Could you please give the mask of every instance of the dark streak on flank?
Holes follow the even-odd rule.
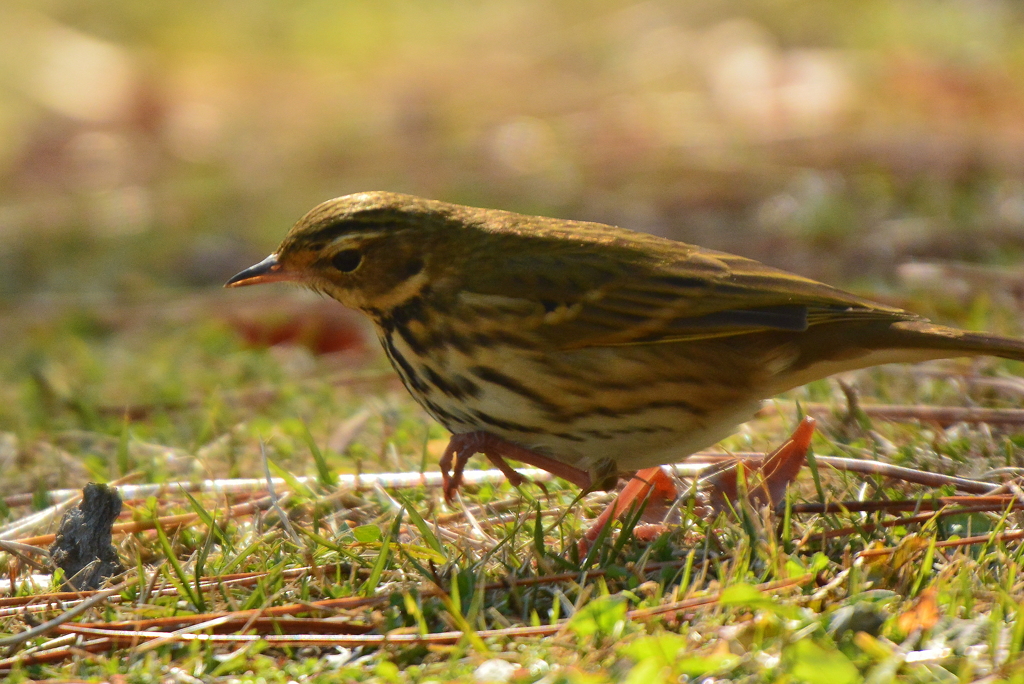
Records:
[[[413,334],[409,327],[409,323],[413,321],[425,323],[428,317],[425,303],[422,297],[418,296],[412,298],[387,312],[367,311],[378,323],[384,330],[397,332],[412,352],[418,356],[424,356],[427,351],[427,345],[420,339]]]
[[[415,396],[419,402],[432,416],[450,430],[454,432],[454,425],[460,422],[464,423],[468,422],[465,417],[461,418],[448,411],[435,402],[421,396]]]
[[[740,296],[748,294],[751,292],[752,288],[745,283],[742,285],[738,285],[722,282],[713,282],[711,285],[713,292],[717,294],[728,295],[736,295]]]
[[[616,429],[609,431],[613,434],[621,435],[634,434],[653,434],[661,432],[674,432],[673,428],[665,426],[636,426],[638,427],[622,428]]]
[[[559,432],[557,433],[552,433],[553,436],[569,441],[576,442],[583,442],[587,441],[586,438],[574,433]]]
[[[485,339],[481,341],[481,346],[499,346],[514,348],[523,348],[530,349],[537,344],[537,339],[533,337],[525,330],[521,331],[514,329],[508,329],[492,335],[489,340]]]
[[[471,413],[475,418],[482,422],[497,428],[528,434],[550,434],[548,430],[535,426],[531,426],[499,419],[484,413],[478,410],[473,410]]]
[[[535,406],[554,415],[561,415],[562,408],[548,400],[541,394],[527,387],[517,380],[493,368],[485,366],[474,366],[469,369],[472,374],[482,380],[502,387],[531,401]]]
[[[436,309],[437,302],[426,302],[429,289],[425,287],[419,295],[385,313],[378,311],[366,311],[382,328],[395,330],[414,353],[419,356],[428,356],[431,351],[451,347],[467,355],[473,351],[474,347],[469,339],[464,336],[459,336],[449,328],[442,330],[433,325],[432,317],[441,319],[438,323],[443,322],[445,311]],[[409,325],[413,321],[421,324],[421,332],[415,334]]]
[[[423,365],[423,371],[426,379],[446,395],[456,400],[460,400],[470,397],[476,398],[480,395],[481,391],[477,385],[463,376],[457,374],[452,376],[451,381],[447,380],[429,366]]]
[[[628,307],[616,307],[607,306],[588,308],[579,316],[579,320],[596,324],[612,329],[618,329],[622,327],[649,325],[652,319],[650,315],[632,313]]]
[[[436,346],[443,346],[448,345],[464,355],[471,355],[475,350],[469,337],[465,335],[455,333],[453,330],[446,333],[439,334],[434,342]]]
[[[698,417],[703,417],[708,414],[708,410],[685,400],[654,400],[625,409],[613,409],[603,406],[592,408],[586,410],[564,415],[564,420],[573,421],[594,416],[600,416],[612,418],[641,414],[649,410],[665,408],[682,410]]]
[[[476,333],[473,337],[473,343],[479,348],[485,349],[493,347],[497,343],[497,339],[492,335],[484,333]]]
[[[407,389],[415,396],[429,391],[430,389],[417,374],[413,368],[402,355],[398,352],[393,343],[391,330],[385,330],[384,334],[381,338],[386,354],[402,380]]]
[[[631,290],[623,293],[622,297],[643,301],[649,301],[653,300],[660,304],[666,304],[680,300],[680,293],[675,290],[663,290],[643,289],[635,291]]]
[[[586,389],[591,390],[587,396],[593,395],[593,390],[615,390],[630,391],[636,389],[636,383],[629,381],[616,381],[598,377],[588,378],[589,387]],[[706,379],[700,378],[694,375],[686,374],[670,375],[666,373],[664,380],[674,385],[679,384],[701,385],[706,383]]]

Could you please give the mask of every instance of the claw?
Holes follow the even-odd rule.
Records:
[[[452,436],[440,461],[440,466],[442,473],[443,492],[446,503],[451,504],[456,493],[462,484],[464,468],[470,457],[479,452],[485,448],[483,437],[485,433],[474,432],[461,434]],[[454,468],[449,476],[449,470],[454,459]]]
[[[456,492],[462,484],[462,475],[469,458],[478,453],[484,454],[509,480],[512,485],[517,487],[528,481],[508,465],[505,459],[512,459],[547,471],[571,482],[584,489],[591,487],[591,476],[586,472],[508,441],[486,432],[479,431],[452,435],[450,440],[440,461],[444,496],[447,503],[451,503]]]

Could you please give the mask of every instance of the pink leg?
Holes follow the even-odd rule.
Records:
[[[521,486],[527,480],[510,466],[500,455],[485,452],[485,455],[491,463],[503,473],[509,481],[512,486],[517,487]]]
[[[724,464],[712,474],[701,478],[698,483],[698,493],[705,503],[708,517],[728,508],[738,497],[738,468],[744,468],[744,475],[748,485],[748,498],[754,506],[776,506],[784,500],[786,488],[796,477],[805,461],[813,434],[815,421],[807,416],[797,427],[789,440],[770,454],[758,465],[752,468],[737,462]],[[584,554],[605,525],[621,515],[633,502],[648,499],[654,504],[672,501],[678,496],[674,484],[660,467],[642,469],[633,475],[614,502],[596,519],[579,543],[580,554]],[[639,538],[644,532],[664,530],[663,524],[643,530],[639,524],[634,530]]]
[[[474,447],[465,440],[458,440],[457,436],[453,436],[440,460],[440,468],[442,473],[444,494],[446,502],[451,503],[454,493],[461,486],[463,470],[468,459],[476,452]],[[450,472],[454,457],[454,470]]]
[[[723,464],[713,473],[699,479],[698,489],[708,508],[708,516],[729,509],[730,502],[736,501],[738,496],[738,468],[743,468],[750,502],[757,507],[768,505],[775,507],[784,500],[786,488],[796,477],[805,462],[814,430],[815,420],[807,416],[796,428],[790,439],[770,454],[759,464],[752,468],[742,463]]]
[[[579,543],[578,547],[581,554],[585,554],[591,544],[610,521],[617,518],[635,502],[642,502],[646,499],[659,503],[673,501],[678,495],[675,485],[662,468],[658,466],[637,471],[627,482],[617,497],[595,520]]]
[[[461,484],[463,471],[469,458],[477,453],[482,453],[509,478],[513,485],[521,484],[523,480],[503,459],[515,460],[551,473],[585,489],[592,485],[589,473],[500,438],[487,432],[478,431],[453,435],[440,461],[445,499],[450,502],[455,492]],[[454,459],[454,469],[449,474]]]

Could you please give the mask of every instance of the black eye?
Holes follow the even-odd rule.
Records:
[[[350,249],[344,250],[338,253],[332,258],[331,262],[334,267],[341,272],[348,273],[353,271],[361,264],[362,255],[358,250]]]

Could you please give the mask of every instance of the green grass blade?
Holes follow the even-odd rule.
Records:
[[[160,525],[156,525],[155,528],[159,543],[171,568],[178,581],[175,583],[180,592],[186,595],[191,603],[201,612],[204,612],[206,608],[201,594],[193,592],[190,582],[175,554],[167,536]]]
[[[445,553],[442,545],[430,527],[405,497],[396,491],[392,495],[399,501],[424,540],[430,548],[437,552],[440,556],[445,557]]]
[[[313,457],[317,473],[317,480],[320,485],[326,487],[333,487],[337,485],[337,478],[335,474],[328,465],[324,455],[318,446],[305,421],[302,422],[303,431],[302,436],[308,447]]]
[[[215,536],[222,545],[231,552],[234,552],[234,547],[231,541],[224,532],[217,524],[213,516],[201,504],[194,496],[182,487],[181,490],[188,500],[193,511],[198,515],[200,519]]]
[[[363,594],[366,596],[372,596],[379,584],[380,578],[387,563],[393,537],[397,535],[399,530],[402,517],[405,509],[401,508],[396,516],[394,524],[390,527],[381,544],[379,554],[369,576],[363,586]]]

